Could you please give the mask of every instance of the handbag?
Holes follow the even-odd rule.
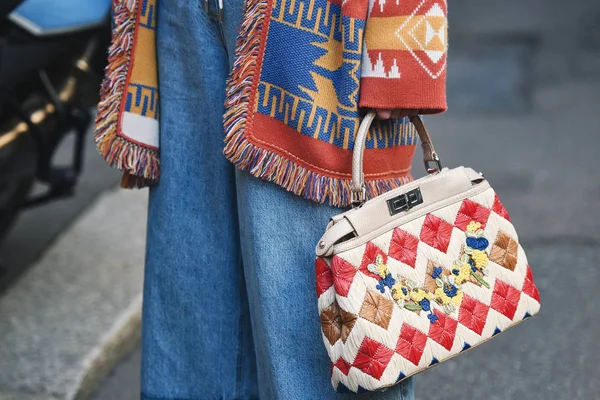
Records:
[[[540,307],[540,299],[528,262],[509,217],[499,198],[483,175],[467,167],[443,168],[424,125],[418,115],[411,119],[421,140],[427,176],[367,201],[362,164],[365,141],[376,112],[369,112],[364,118],[358,131],[353,152],[352,178],[353,208],[332,218],[316,247],[316,285],[323,340],[331,362],[331,382],[336,391],[358,393],[386,388],[480,344],[537,313]]]

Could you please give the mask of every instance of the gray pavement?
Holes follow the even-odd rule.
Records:
[[[25,400],[30,396],[54,398],[61,400],[76,400],[88,398],[98,382],[126,354],[138,343],[141,323],[141,293],[146,223],[146,191],[114,191],[102,195],[93,206],[56,240],[54,244],[30,270],[0,298],[0,400],[9,394]]]
[[[88,398],[100,379],[137,343],[139,335],[146,193],[121,191],[102,196],[108,189],[115,190],[121,174],[106,165],[96,151],[90,132],[86,140],[84,169],[74,196],[22,212],[15,225],[0,249],[0,400],[58,400]],[[68,138],[54,157],[58,163],[70,161],[72,144]],[[127,241],[112,232],[125,232],[123,225],[133,237]],[[132,206],[123,209],[122,204],[130,201]],[[35,190],[44,190],[40,184]]]

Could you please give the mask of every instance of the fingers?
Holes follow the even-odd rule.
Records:
[[[379,119],[386,120],[390,118],[392,113],[392,110],[388,109],[377,109],[377,116]]]
[[[377,117],[382,120],[386,120],[391,118],[398,119],[412,116],[418,114],[420,110],[414,109],[377,109]]]

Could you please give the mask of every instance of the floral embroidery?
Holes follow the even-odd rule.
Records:
[[[433,271],[432,275],[431,275],[433,279],[435,279],[439,278],[443,271],[443,268],[439,267],[433,267]]]
[[[387,267],[383,262],[382,256],[378,253],[374,264],[369,264],[367,268],[373,274],[377,275],[381,278],[376,286],[376,287],[381,293],[385,293],[385,287],[392,289],[395,283],[395,280],[392,276]]]
[[[407,287],[404,284],[400,283],[396,283],[392,288],[392,296],[396,301],[403,300],[407,300],[409,297],[409,291]]]
[[[488,275],[487,267],[489,262],[489,257],[486,251],[485,251],[489,245],[489,241],[485,238],[485,234],[480,223],[472,221],[467,227],[466,234],[466,246],[463,254],[460,260],[456,261],[454,265],[460,265],[467,263],[470,267],[470,280],[466,280],[465,282],[471,282],[487,288],[490,288],[489,284],[485,281],[484,277]]]
[[[433,310],[433,305],[437,304],[446,314],[451,314],[457,311],[463,299],[462,285],[469,283],[490,288],[484,277],[488,275],[487,267],[489,262],[489,257],[486,251],[489,243],[479,222],[471,221],[468,225],[466,231],[466,240],[463,254],[453,265],[449,270],[439,266],[431,265],[428,269],[426,283],[420,283],[398,276],[394,279],[388,268],[384,263],[381,255],[377,255],[375,262],[368,265],[368,270],[380,278],[376,287],[381,293],[385,293],[386,288],[390,289],[393,298],[398,306],[417,313],[422,311],[427,313],[427,317],[433,324],[439,319]]]
[[[399,285],[402,295],[402,299],[395,299],[397,304],[401,307],[405,308],[408,310],[416,312],[424,311],[429,313],[428,318],[432,321],[437,320],[437,316],[433,312],[430,301],[433,300],[433,294],[424,289],[423,285],[408,279],[403,280],[400,276],[397,276],[397,281],[401,283]],[[401,290],[405,288],[405,291]]]
[[[460,263],[456,262],[451,271],[455,278],[455,282],[460,285],[470,280],[471,273],[473,272],[471,265],[467,262],[468,263]],[[461,264],[459,265],[456,264]]]

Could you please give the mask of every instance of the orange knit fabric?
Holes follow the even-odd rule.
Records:
[[[433,0],[371,0],[369,16],[366,23],[363,53],[361,88],[360,95],[360,106],[374,108],[395,108],[418,109],[425,114],[446,111],[446,92],[445,88],[447,43],[447,7],[445,1]]]

